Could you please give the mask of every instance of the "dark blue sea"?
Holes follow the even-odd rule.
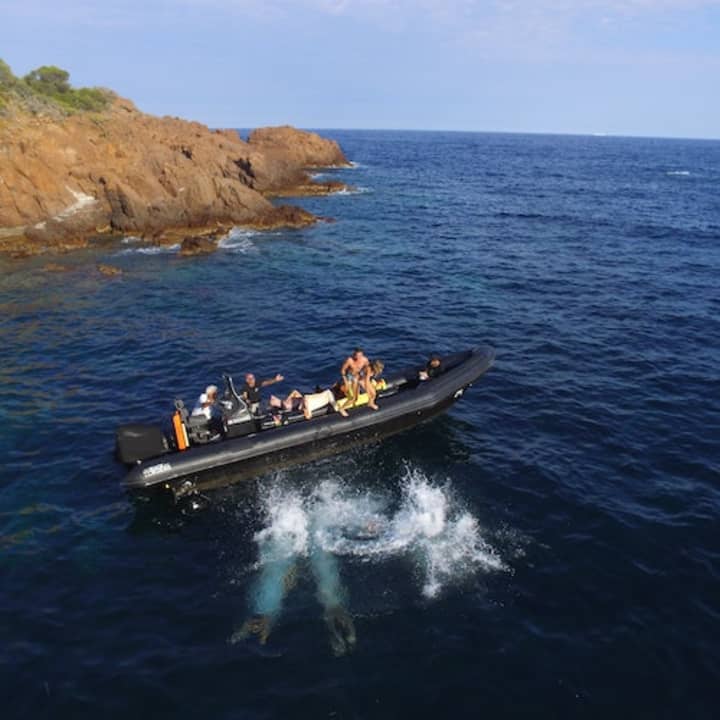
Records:
[[[61,274],[42,270],[48,259],[0,262],[0,716],[5,719],[72,718],[716,718],[720,696],[720,142],[540,135],[331,131],[356,166],[324,174],[353,184],[355,192],[297,202],[332,221],[299,231],[231,234],[212,256],[184,259],[133,240],[51,259],[70,268]],[[189,403],[224,371],[287,376],[275,392],[334,381],[342,358],[357,344],[391,368],[483,343],[497,348],[497,363],[447,415],[372,447],[264,477],[211,494],[205,509],[136,501],[122,489],[123,470],[113,459],[114,429],[119,423],[167,418],[178,395]],[[122,268],[122,276],[108,279],[95,269],[102,262]],[[248,618],[267,616],[266,643]]]

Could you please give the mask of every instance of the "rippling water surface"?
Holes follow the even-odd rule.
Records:
[[[336,136],[357,167],[328,174],[356,185],[358,192],[301,201],[304,206],[338,221],[301,231],[251,234],[237,231],[210,257],[185,259],[131,241],[62,258],[67,273],[42,272],[46,259],[3,265],[0,281],[0,445],[4,469],[0,486],[0,692],[4,717],[400,718],[425,717],[716,717],[720,676],[720,319],[720,142],[470,134],[337,132]],[[218,492],[207,509],[195,514],[132,502],[120,487],[123,470],[112,461],[113,428],[126,420],[151,421],[168,413],[176,394],[190,400],[223,371],[286,374],[285,387],[332,380],[346,351],[359,342],[391,367],[485,341],[498,348],[497,365],[447,416],[374,447]],[[122,278],[105,278],[94,270],[97,261],[121,267]],[[263,629],[251,620],[260,613],[270,618]]]

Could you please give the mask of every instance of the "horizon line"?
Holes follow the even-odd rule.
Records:
[[[232,128],[238,131],[250,131],[264,127],[279,127],[288,126],[303,130],[326,132],[327,131],[389,132],[450,133],[512,135],[561,136],[570,137],[585,137],[629,139],[678,140],[708,142],[720,142],[720,136],[715,137],[632,134],[605,132],[571,131],[537,131],[452,129],[438,128],[386,128],[378,127],[302,126],[289,123],[281,123],[272,125],[262,124]],[[212,129],[229,129],[226,127],[207,125]]]

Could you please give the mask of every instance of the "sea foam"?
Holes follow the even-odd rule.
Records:
[[[257,232],[249,230],[244,230],[237,228],[233,228],[218,244],[218,248],[228,252],[242,254],[246,254],[257,250],[256,246],[252,240],[253,236],[257,235]]]
[[[170,254],[175,253],[180,249],[180,244],[174,244],[165,246],[153,245],[138,247],[129,247],[119,251],[116,255],[127,255],[131,254],[150,255]],[[123,243],[128,245],[131,241],[124,238]]]

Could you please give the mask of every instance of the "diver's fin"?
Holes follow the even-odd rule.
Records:
[[[339,606],[328,608],[325,613],[325,620],[329,633],[329,641],[333,652],[335,656],[341,656],[350,652],[354,649],[356,642],[356,633],[354,624],[352,618],[346,610]]]
[[[271,618],[266,615],[260,615],[246,620],[241,627],[232,634],[229,640],[230,645],[247,639],[252,635],[256,635],[260,644],[265,645],[271,631]]]

